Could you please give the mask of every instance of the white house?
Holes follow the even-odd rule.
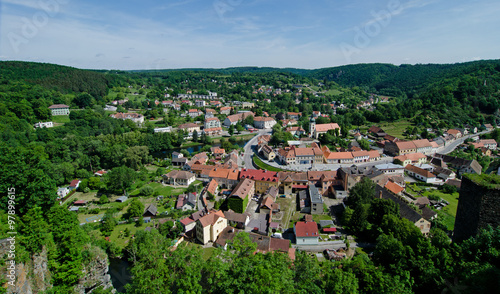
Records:
[[[51,111],[53,116],[60,115],[69,115],[69,107],[68,105],[60,104],[55,104],[48,107]]]
[[[51,122],[40,122],[35,124],[34,127],[37,128],[52,128],[53,126],[53,122],[49,121]]]
[[[409,176],[411,176],[417,179],[426,183],[435,183],[439,181],[436,176],[429,171],[420,168],[412,165],[406,165],[405,170]]]
[[[254,120],[254,126],[259,129],[268,129],[273,127],[276,123],[276,122],[273,118],[269,117],[255,117]]]
[[[202,217],[196,221],[196,237],[202,244],[206,244],[209,242],[215,242],[220,233],[227,227],[227,220],[224,215],[222,211],[211,211],[206,215]]]
[[[296,238],[296,244],[299,245],[318,245],[319,240],[318,239],[319,236],[317,224],[316,222],[297,222],[294,226],[294,231]]]

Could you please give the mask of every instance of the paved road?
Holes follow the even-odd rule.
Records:
[[[239,165],[245,168],[254,169],[252,162],[252,156],[254,155],[254,151],[253,147],[257,146],[258,140],[257,138],[261,135],[266,134],[271,135],[272,131],[271,129],[265,129],[263,130],[259,130],[256,135],[255,137],[248,141],[244,147],[244,153],[242,157],[240,157],[242,162],[244,162],[244,166],[241,161],[240,163],[239,161]]]
[[[472,137],[482,135],[490,132],[492,131],[485,131],[474,134],[470,134],[466,136],[462,137],[447,145],[439,149],[438,150],[436,153],[445,154],[447,154],[453,151],[455,148],[461,144],[467,139]]]
[[[338,249],[346,247],[346,244],[342,241],[328,241],[326,242],[321,242],[320,241],[318,245],[300,245],[292,244],[292,247],[295,248],[305,251],[312,252],[322,252],[326,249],[333,249],[338,250]],[[353,242],[350,242],[350,248],[354,248],[353,249],[357,247],[357,243]]]

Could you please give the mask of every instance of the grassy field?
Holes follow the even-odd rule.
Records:
[[[57,123],[66,123],[70,122],[70,120],[69,115],[59,115],[55,116],[52,116],[52,122]]]
[[[135,235],[138,230],[143,230],[148,226],[152,226],[152,224],[150,223],[143,223],[140,227],[136,227],[134,222],[129,224],[123,224],[117,225],[113,231],[110,236],[110,241],[115,243],[118,247],[123,248],[127,245],[132,235]],[[130,236],[125,238],[124,233],[124,232],[127,227],[130,232]]]
[[[334,96],[342,94],[343,92],[340,91],[336,89],[330,89],[332,90],[327,90],[329,91],[325,92],[325,95],[332,95]]]
[[[260,168],[266,170],[280,172],[278,171],[283,171],[283,170],[269,165],[265,163],[257,156],[253,156],[253,160],[256,165]]]
[[[404,120],[400,120],[402,121],[387,123],[389,122],[387,122],[380,124],[380,126],[387,134],[400,138],[404,138],[403,133],[406,129],[408,127],[412,125],[409,121]]]

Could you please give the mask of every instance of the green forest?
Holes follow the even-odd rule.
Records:
[[[171,251],[172,241],[180,235],[171,224],[159,230],[137,230],[132,243],[118,245],[107,240],[119,220],[129,222],[135,214],[133,201],[106,210],[104,222],[81,225],[76,213],[58,204],[56,190],[77,178],[82,180],[79,190],[99,193],[104,204],[111,195],[158,196],[157,190],[142,188],[166,171],[170,163],[163,154],[174,149],[184,152],[187,144],[202,145],[202,151],[209,149],[214,139],[199,135],[188,143],[183,132],[155,133],[153,128],[179,125],[188,122],[204,122],[204,116],[193,118],[180,116],[190,107],[183,105],[180,110],[169,109],[166,113],[160,102],[187,93],[206,95],[211,90],[227,101],[253,102],[255,114],[283,115],[287,112],[302,112],[299,124],[307,130],[313,110],[326,115],[317,119],[317,123],[337,122],[343,130],[342,134],[328,134],[319,139],[324,144],[343,145],[350,129],[366,128],[374,124],[407,121],[412,125],[406,137],[431,137],[425,130],[470,126],[481,128],[487,123],[498,125],[500,85],[500,61],[493,60],[445,65],[413,65],[363,64],[313,70],[247,67],[243,68],[148,71],[92,71],[50,64],[23,62],[0,62],[0,239],[8,238],[8,190],[14,188],[17,238],[16,262],[29,264],[36,256],[46,256],[49,273],[46,293],[73,293],[77,284],[85,278],[84,272],[98,259],[120,257],[131,262],[132,281],[126,286],[126,293],[494,293],[500,285],[500,228],[487,228],[475,238],[459,244],[451,242],[444,227],[437,222],[427,239],[413,224],[400,218],[396,207],[373,197],[371,184],[364,181],[354,188],[343,219],[344,225],[363,240],[374,245],[364,250],[358,249],[353,259],[319,262],[306,252],[298,252],[294,262],[282,253],[253,254],[255,247],[244,233],[238,235],[227,251],[216,248],[208,259],[200,248],[184,244]],[[112,119],[105,107],[113,101],[127,99],[116,111],[143,113],[147,120],[141,127],[129,120]],[[68,116],[52,116],[49,105],[64,104],[71,108]],[[356,107],[359,103],[376,97],[388,97],[388,102],[375,104],[372,109]],[[290,138],[278,124],[274,130],[273,143],[279,144]],[[234,138],[219,142],[227,150],[239,148]],[[55,121],[54,128],[33,128],[36,122]],[[165,199],[165,207],[171,207],[176,194],[169,190],[171,199]],[[103,169],[109,172],[102,177],[95,176],[95,172]],[[97,287],[92,293],[111,293]],[[334,111],[331,104],[345,106]],[[7,259],[3,256],[1,262],[3,268]],[[489,136],[499,138],[497,131]],[[0,293],[5,293],[5,287],[0,287]]]

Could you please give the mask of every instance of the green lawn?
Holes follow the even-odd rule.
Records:
[[[318,224],[320,220],[332,220],[332,217],[330,215],[324,214],[320,214],[318,215],[313,215],[313,221],[317,222]]]
[[[379,125],[387,134],[400,138],[404,138],[403,133],[406,129],[408,127],[413,125],[410,122],[405,120],[400,120],[402,121],[392,122],[386,122]]]
[[[455,218],[456,214],[458,202],[459,193],[457,192],[456,192],[452,194],[446,194],[436,190],[430,190],[432,191],[427,191],[422,194],[425,196],[432,195],[436,195],[449,202],[449,206],[448,204],[444,209],[443,207],[443,211],[449,214]]]
[[[283,171],[283,170],[269,165],[265,163],[257,156],[253,156],[253,160],[256,165],[260,168],[266,170],[280,172],[278,171]]]
[[[58,115],[56,116],[52,116],[52,122],[57,123],[66,123],[70,122],[69,115]]]
[[[129,224],[125,224],[117,225],[113,231],[110,236],[110,241],[115,243],[118,247],[123,248],[127,245],[132,235],[133,235],[139,230],[143,230],[148,226],[152,226],[152,224],[150,223],[143,223],[140,227],[136,227],[134,222]],[[125,237],[123,233],[124,232],[126,228],[128,228],[130,232],[130,236],[129,237]]]
[[[342,94],[343,92],[340,91],[336,89],[330,89],[332,90],[327,90],[329,91],[325,92],[325,95],[332,95],[334,96]]]

